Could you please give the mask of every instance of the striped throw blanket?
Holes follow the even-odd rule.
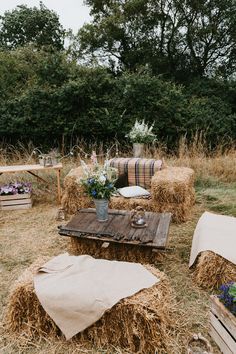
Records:
[[[129,186],[137,185],[150,190],[151,184],[151,179],[155,172],[162,168],[162,161],[153,159],[135,158],[114,158],[109,161],[110,166],[114,167],[118,169],[118,173],[121,174],[128,173],[128,180]]]

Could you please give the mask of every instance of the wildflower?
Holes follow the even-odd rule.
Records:
[[[152,124],[149,128],[148,125],[149,124],[146,124],[144,120],[140,122],[136,120],[134,125],[131,130],[126,136],[127,137],[134,143],[150,143],[156,140],[156,135],[151,131],[153,130],[153,126]]]
[[[97,199],[110,199],[111,196],[115,191],[114,183],[117,177],[117,170],[113,168],[108,165],[107,160],[104,165],[99,165],[98,163],[94,164],[90,170],[83,160],[81,164],[83,167],[84,177],[76,181],[80,184],[82,184],[85,190],[90,197]]]
[[[91,156],[91,160],[93,165],[97,165],[98,161],[97,160],[97,156],[95,151],[93,151]]]
[[[106,180],[106,177],[103,175],[102,175],[99,177],[99,181],[103,184],[105,184]]]

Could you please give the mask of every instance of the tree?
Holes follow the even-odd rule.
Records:
[[[84,25],[78,34],[80,42],[80,55],[86,57],[96,57],[112,67],[116,67],[120,70],[127,70],[135,71],[141,66],[148,66],[154,74],[160,74],[183,81],[187,78],[209,75],[218,71],[227,76],[235,70],[236,58],[235,46],[236,42],[236,0],[216,0],[212,1],[206,0],[125,0],[118,0],[114,1],[106,0],[86,0],[86,4],[91,7],[92,23]]]
[[[57,14],[44,6],[41,1],[38,9],[37,7],[29,8],[24,5],[17,6],[14,10],[5,12],[3,16],[0,16],[0,48],[5,49],[9,49],[11,50],[29,44],[33,44],[35,47],[50,46],[58,50],[63,49],[64,37],[65,32],[61,25]]]

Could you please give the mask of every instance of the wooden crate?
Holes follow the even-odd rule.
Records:
[[[236,318],[219,300],[216,296],[212,295],[211,298],[210,322],[210,334],[211,336],[219,347],[223,354],[236,354]]]
[[[24,209],[28,209],[32,207],[32,203],[31,194],[17,194],[13,195],[10,195],[0,196],[0,210],[11,210]]]

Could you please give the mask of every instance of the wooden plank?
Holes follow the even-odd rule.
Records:
[[[148,226],[146,232],[146,233],[143,238],[143,242],[141,243],[153,243],[156,235],[156,231],[157,231],[160,219],[160,214],[154,213],[147,213],[147,222]]]
[[[216,343],[222,352],[224,354],[234,354],[227,345],[222,338],[217,332],[211,324],[210,327],[209,333],[212,338]]]
[[[129,218],[129,214],[125,213],[127,214],[112,214],[113,216],[112,222],[107,229],[107,232],[110,232],[114,239],[118,241],[120,241],[124,239],[126,235],[129,231],[129,227],[127,227],[127,221]]]
[[[86,227],[86,226],[91,224],[91,215],[88,213],[83,213],[85,214],[78,213],[73,217],[65,227],[65,228],[77,230],[80,230],[81,227]]]
[[[38,171],[42,170],[53,169],[60,169],[62,168],[62,164],[60,162],[59,164],[52,166],[43,166],[39,164],[25,165],[18,165],[4,166],[0,166],[0,174],[3,173],[7,173],[24,172],[38,170]]]
[[[1,195],[0,197],[0,201],[8,200],[23,199],[27,198],[31,198],[31,194],[27,193],[25,193],[23,194],[6,195]]]
[[[223,325],[221,321],[211,312],[210,313],[210,318],[211,324],[214,329],[226,344],[229,349],[230,349],[231,353],[236,353],[236,342],[227,330]],[[218,344],[217,341],[216,343]]]
[[[32,208],[32,204],[23,204],[21,205],[16,205],[6,206],[0,207],[0,209],[4,211],[9,210],[25,209],[29,209]]]
[[[4,200],[0,201],[0,205],[2,206],[13,205],[18,205],[27,204],[31,203],[31,199],[29,198],[25,199],[21,199],[11,200]]]
[[[168,238],[168,234],[171,217],[171,214],[169,213],[162,213],[164,214],[160,214],[160,218],[156,232],[156,234],[153,241],[153,244],[159,247],[165,247],[167,246]]]

